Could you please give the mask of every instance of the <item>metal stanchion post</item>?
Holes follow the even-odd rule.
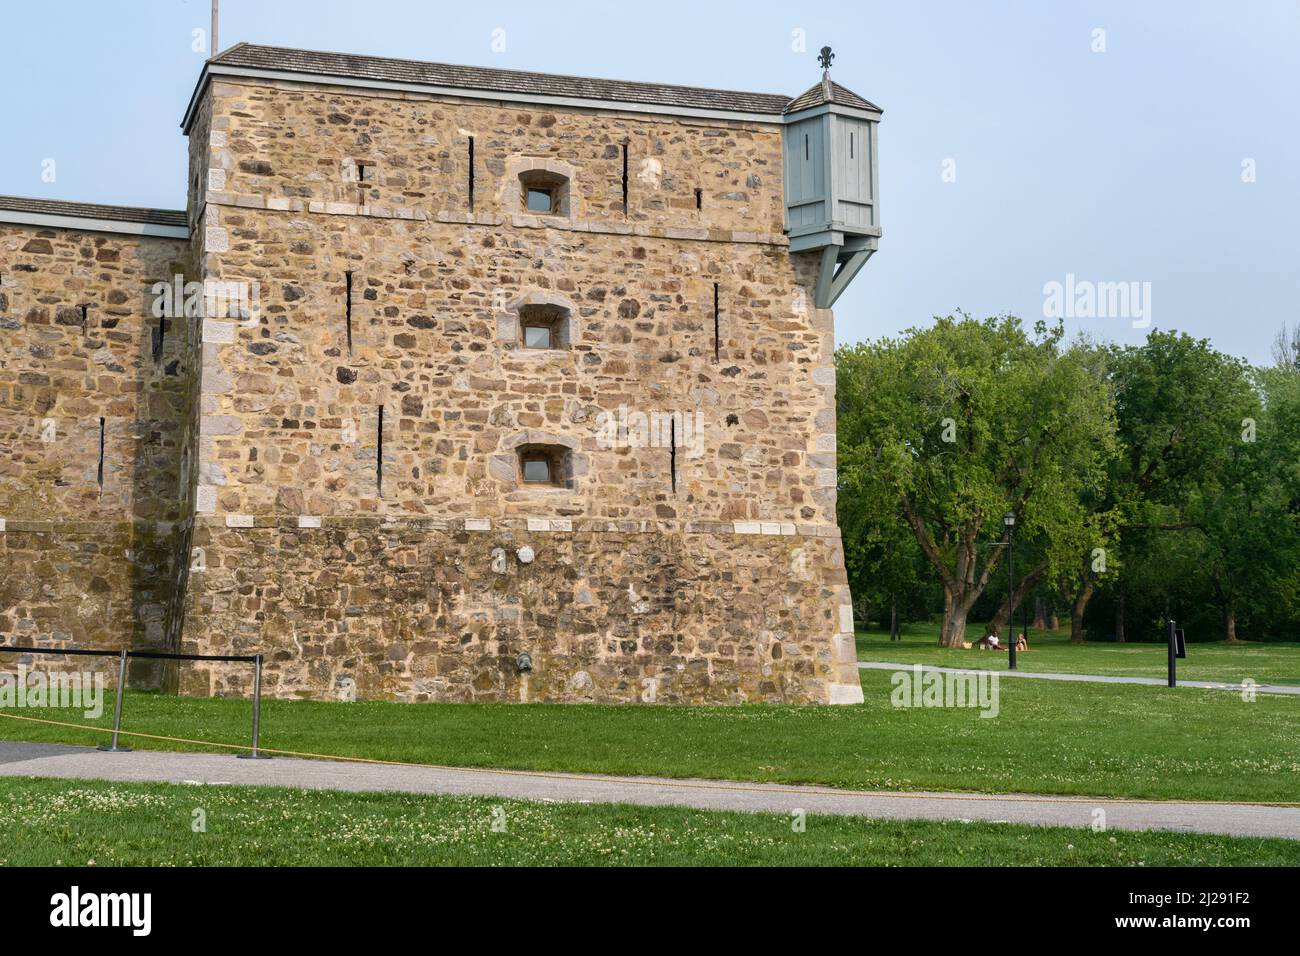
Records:
[[[1176,629],[1175,622],[1170,618],[1167,628],[1168,630],[1167,642],[1168,646],[1167,650],[1168,670],[1168,687],[1175,687],[1177,678],[1176,675]]]
[[[120,655],[119,671],[116,692],[113,733],[111,744],[107,746],[101,745],[96,749],[106,752],[130,752],[130,748],[119,745],[119,736],[125,686],[127,674],[127,650],[123,649]]]
[[[259,752],[261,683],[262,655],[258,653],[255,657],[255,672],[253,700],[252,750],[248,753],[237,754],[239,759],[271,759],[269,755]]]

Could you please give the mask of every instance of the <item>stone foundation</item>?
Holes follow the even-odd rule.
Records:
[[[265,654],[264,691],[279,697],[386,698],[399,700],[734,703],[750,701],[824,703],[860,694],[851,642],[826,640],[840,628],[838,601],[849,601],[838,536],[755,534],[717,530],[608,529],[608,522],[577,522],[571,531],[534,531],[510,523],[466,531],[462,520],[323,519],[321,528],[284,520],[233,528],[211,520],[196,526],[183,650],[208,654]],[[195,695],[245,693],[251,674],[246,665],[186,665],[181,689]],[[519,654],[531,657],[531,672],[520,672]]]

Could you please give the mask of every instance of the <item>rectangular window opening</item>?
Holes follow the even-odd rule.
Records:
[[[554,214],[556,210],[555,190],[551,188],[534,186],[527,189],[526,204],[527,211],[548,215]]]
[[[697,188],[694,190],[695,204],[697,211],[702,210],[702,200],[703,192],[701,188]]]
[[[520,344],[524,349],[535,350],[555,350],[568,348],[570,344],[568,329],[569,316],[567,310],[552,305],[530,304],[519,307]]]
[[[713,285],[713,306],[715,363],[720,361],[720,293],[719,284],[715,282]]]
[[[163,355],[165,331],[165,317],[160,315],[158,319],[158,324],[152,332],[152,358],[155,363],[159,362]]]
[[[358,161],[357,166],[358,188],[357,204],[360,206],[366,205],[367,193],[366,185],[375,179],[376,164]]]
[[[625,217],[628,215],[629,203],[629,179],[628,175],[629,147],[626,141],[622,145],[622,203],[623,213]]]
[[[377,432],[377,452],[376,471],[377,491],[379,496],[383,497],[383,464],[384,460],[383,453],[384,431],[384,407],[381,403],[378,407]]]
[[[805,133],[805,160],[810,160],[810,150],[809,135]]]
[[[473,211],[474,205],[475,173],[474,165],[475,159],[475,138],[471,135],[468,139],[468,208]]]
[[[346,338],[347,348],[350,356],[353,351],[352,310],[353,286],[353,272],[349,270],[345,272],[346,287],[345,310]]]
[[[552,477],[551,461],[546,457],[538,456],[536,457],[526,457],[523,461],[523,478],[525,482],[551,484]]]
[[[100,493],[102,493],[104,483],[105,469],[105,418],[100,416],[99,422],[98,458],[97,475],[97,482]]]
[[[676,415],[670,417],[670,472],[671,490],[675,494],[677,486],[677,479],[676,460],[677,456],[676,427]]]
[[[540,324],[538,325],[524,325],[524,347],[531,349],[552,349],[553,331],[551,325]]]
[[[568,480],[571,468],[568,450],[560,446],[546,445],[527,445],[519,447],[519,476],[523,483],[529,485],[548,485],[554,487],[569,487]]]
[[[83,334],[84,335],[88,333],[88,305],[83,304],[80,306],[81,316],[81,326]]]
[[[854,135],[851,131],[849,138],[849,155],[851,159],[854,158]]]

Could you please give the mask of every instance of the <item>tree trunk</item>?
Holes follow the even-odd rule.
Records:
[[[1236,629],[1235,612],[1233,606],[1229,603],[1224,607],[1223,614],[1225,641],[1231,644],[1240,642],[1237,636]]]
[[[898,621],[897,605],[896,600],[891,600],[891,616],[890,639],[891,641],[899,639],[900,635]]]
[[[1074,600],[1071,610],[1071,642],[1081,642],[1086,640],[1083,624],[1084,613],[1095,589],[1095,581],[1090,572],[1085,574],[1084,581]]]
[[[1117,643],[1126,643],[1125,626],[1126,622],[1125,619],[1126,605],[1125,590],[1121,583],[1117,597],[1115,638]]]
[[[1086,640],[1086,635],[1083,624],[1083,620],[1086,609],[1094,593],[1097,579],[1097,572],[1092,567],[1090,555],[1085,554],[1082,561],[1080,583],[1074,597],[1071,609],[1071,633],[1070,638],[1072,642],[1082,642]]]
[[[943,624],[940,639],[940,645],[946,647],[961,647],[965,641],[967,619],[970,609],[978,595],[961,597],[945,588],[945,600]]]
[[[1035,630],[1041,631],[1048,628],[1046,609],[1046,601],[1043,597],[1039,596],[1035,598],[1034,607],[1034,616],[1032,626]]]
[[[1219,600],[1222,610],[1224,638],[1227,643],[1239,643],[1236,633],[1235,610],[1234,603],[1223,586],[1223,575],[1221,565],[1215,565],[1213,578],[1216,594]]]
[[[979,519],[976,515],[962,531],[956,545],[955,564],[950,567],[944,555],[934,541],[921,518],[905,499],[902,505],[903,516],[912,528],[923,553],[940,576],[944,589],[944,616],[939,642],[941,646],[959,647],[964,643],[967,618],[971,608],[987,586],[991,576],[998,567],[1000,556],[987,558],[981,571],[979,567]]]

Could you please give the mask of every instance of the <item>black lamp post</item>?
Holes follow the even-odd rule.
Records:
[[[1014,631],[1014,598],[1013,541],[1015,518],[1014,513],[1009,512],[1004,515],[1004,523],[1007,529],[1008,539],[1007,546],[1009,591],[1008,596],[1009,659],[1009,670],[1016,670],[1016,637]]]

